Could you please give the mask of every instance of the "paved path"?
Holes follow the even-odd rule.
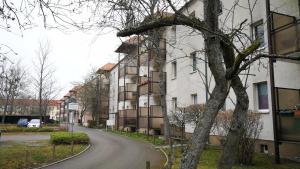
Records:
[[[80,131],[86,132],[89,136],[91,140],[92,147],[87,151],[79,156],[61,163],[48,167],[46,169],[146,169],[145,164],[147,160],[151,162],[151,166],[155,164],[159,166],[164,159],[163,155],[157,150],[156,150],[151,146],[147,144],[132,140],[124,137],[101,131],[94,129],[89,129],[81,127],[75,127],[75,130]]]

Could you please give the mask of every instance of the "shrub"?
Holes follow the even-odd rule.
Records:
[[[43,128],[32,128],[16,127],[7,127],[9,128],[5,128],[4,131],[5,132],[52,132],[55,130],[52,128],[45,127]]]
[[[255,149],[255,144],[261,132],[263,124],[262,123],[260,114],[254,112],[250,110],[249,109],[247,116],[247,118],[241,129],[240,138],[236,155],[237,163],[245,165],[251,165],[253,160]],[[229,111],[219,113],[215,121],[214,125],[212,129],[212,132],[217,135],[226,136],[220,140],[222,144],[224,143],[231,126],[232,118],[233,111],[229,110]]]
[[[75,144],[88,144],[89,142],[89,138],[87,134],[86,133],[78,132],[74,132],[73,134],[70,132],[54,132],[49,136],[51,137],[50,139],[51,143],[56,145],[63,144],[71,144],[73,140],[74,145]]]

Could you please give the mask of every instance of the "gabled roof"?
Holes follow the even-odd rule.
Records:
[[[122,43],[115,51],[117,53],[126,53],[126,54],[130,53],[130,51],[138,45],[139,40],[138,37],[140,36],[133,36],[131,37],[125,41],[123,42]],[[142,40],[141,36],[140,39],[141,40]]]
[[[112,63],[108,63],[102,66],[102,67],[98,69],[96,73],[100,74],[100,73],[104,71],[107,72],[111,70],[116,64]]]

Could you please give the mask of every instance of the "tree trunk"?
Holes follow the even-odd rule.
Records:
[[[246,89],[243,85],[241,80],[237,75],[236,77],[232,79],[232,87],[236,95],[237,104],[236,105],[235,110],[234,110],[231,124],[228,135],[227,136],[225,141],[224,148],[223,152],[218,164],[218,169],[231,169],[236,159],[238,150],[238,146],[241,134],[241,130],[244,126],[244,124],[247,119],[247,114],[249,103],[248,95],[247,94]]]
[[[228,94],[228,90],[229,84],[225,77],[225,69],[222,65],[223,60],[222,57],[222,53],[220,43],[220,37],[212,33],[208,32],[204,32],[205,44],[205,50],[208,60],[209,67],[212,73],[215,80],[216,85],[213,91],[209,100],[207,101],[203,117],[196,125],[193,135],[190,141],[183,157],[181,161],[180,169],[196,169],[199,161],[199,158],[202,153],[208,139],[211,128],[217,115],[219,111],[223,105]],[[219,0],[203,0],[204,8],[204,20],[208,27],[211,32],[218,32],[218,16]]]
[[[5,104],[3,113],[2,118],[2,124],[6,123],[5,122],[6,115],[8,106],[9,98],[9,96],[7,96],[6,99],[6,103]]]

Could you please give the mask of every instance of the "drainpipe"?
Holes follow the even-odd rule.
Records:
[[[274,64],[273,64],[275,60],[274,58],[269,58],[269,63],[270,79],[271,97],[272,107],[273,125],[274,143],[275,159],[275,163],[279,164],[280,162],[279,142],[278,139],[278,130],[276,106],[275,95],[274,73]],[[268,41],[268,46],[269,54],[273,54],[274,50],[273,51],[271,32],[271,27],[272,21],[270,9],[270,0],[266,0],[266,15],[267,23]]]

